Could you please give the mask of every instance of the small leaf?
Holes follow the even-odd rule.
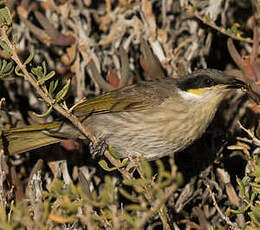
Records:
[[[141,205],[137,204],[130,204],[126,206],[125,209],[125,210],[132,211],[147,211],[147,207],[142,207]]]
[[[35,53],[31,52],[28,58],[25,60],[24,65],[25,65],[29,64],[32,60],[34,56],[34,54]]]
[[[260,205],[257,205],[252,207],[253,214],[255,218],[255,221],[258,227],[260,227]]]
[[[134,216],[129,214],[125,211],[124,210],[122,216],[125,221],[129,224],[133,226],[137,225],[136,224],[136,221],[134,217],[132,217]]]
[[[111,155],[116,159],[119,160],[120,159],[119,155],[115,152],[112,146],[108,146],[108,150]]]
[[[156,164],[158,168],[158,170],[157,183],[158,183],[162,182],[163,178],[163,172],[165,172],[165,168],[164,165],[161,160],[156,160]]]
[[[127,158],[123,159],[123,160],[120,165],[119,168],[120,166],[120,168],[125,166],[127,163],[129,159]]]
[[[11,62],[9,62],[6,66],[4,70],[5,74],[8,75],[13,71],[14,67],[13,68],[13,63]]]
[[[53,80],[50,82],[49,89],[49,95],[53,95],[54,92],[58,85],[59,80],[58,82],[58,80]]]
[[[246,212],[250,207],[250,204],[245,207],[241,208],[238,210],[229,209],[231,210],[229,211],[235,214],[242,214]]]
[[[33,68],[32,67],[31,72],[37,77],[38,81],[44,77],[42,67],[40,66],[38,66]]]
[[[236,180],[239,186],[239,192],[241,197],[244,198],[245,196],[245,188],[244,184],[241,180],[241,178],[240,180],[237,176],[236,179]]]
[[[7,65],[7,61],[5,59],[3,60],[0,59],[1,63],[0,61],[1,68],[1,72],[4,70],[6,65]]]
[[[146,159],[142,158],[140,162],[141,167],[142,171],[144,174],[146,178],[151,179],[152,177],[152,170],[151,166]]]
[[[98,163],[101,167],[103,169],[106,171],[110,172],[118,169],[116,167],[112,167],[110,168],[105,160],[100,160]]]
[[[69,89],[71,80],[69,79],[66,84],[62,89],[63,90],[60,90],[57,94],[55,98],[55,100],[57,103],[61,101],[66,95]]]
[[[55,74],[55,71],[52,71],[46,75],[43,74],[43,77],[37,82],[41,85],[44,84],[47,80],[51,79]]]
[[[11,33],[13,28],[11,27],[9,27],[6,32],[7,36]],[[17,44],[17,40],[15,40],[15,36],[14,35],[13,43],[16,44]],[[16,35],[16,37],[17,37],[17,36]]]
[[[2,40],[0,40],[0,45],[3,49],[6,55],[10,58],[12,55],[12,51],[10,47],[6,44],[7,43]]]
[[[11,75],[12,71],[13,73],[14,67],[13,65],[12,62],[8,62],[5,60],[2,61],[0,58],[0,79],[4,79],[4,77],[6,81],[7,80],[7,76]]]
[[[138,202],[139,201],[138,198],[139,197],[137,197],[133,195],[132,195],[125,190],[126,189],[120,188],[119,189],[120,194],[126,198],[127,199],[133,202]]]
[[[47,70],[46,63],[44,60],[42,64],[43,70],[43,74],[46,75],[47,74]]]
[[[42,117],[48,116],[52,111],[53,107],[52,104],[45,113],[41,114],[33,113],[34,115],[41,118]]]
[[[110,168],[105,160],[101,160],[97,163],[106,171],[110,171],[108,172],[116,170],[123,167],[127,164],[128,160],[128,158],[125,158],[120,164],[118,167],[112,167]]]
[[[163,176],[164,180],[159,183],[161,184],[159,184],[161,188],[163,188],[169,186],[172,182],[173,179],[170,173],[166,171],[164,171]]]
[[[0,25],[1,27],[5,25],[10,26],[12,24],[12,20],[10,12],[8,8],[9,7],[4,6],[3,8],[1,3],[0,10]]]
[[[15,74],[18,76],[24,77],[24,74],[22,72],[18,72],[20,71],[20,67],[17,65],[15,68]]]

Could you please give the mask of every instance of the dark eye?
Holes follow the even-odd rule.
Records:
[[[205,78],[207,79],[204,79],[204,83],[205,87],[209,87],[212,86],[216,84],[217,83],[213,82],[215,81],[209,78]]]

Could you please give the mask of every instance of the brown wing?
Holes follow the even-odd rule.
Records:
[[[159,80],[146,82],[141,82],[135,85],[130,86],[109,92],[91,99],[84,101],[75,107],[73,111],[74,115],[85,115],[91,113],[104,113],[109,112],[132,111],[145,110],[150,108],[154,106],[158,106],[160,104],[175,91],[176,83],[175,79],[163,79]]]

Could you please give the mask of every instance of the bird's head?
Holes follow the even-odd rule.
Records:
[[[179,79],[177,85],[179,89],[179,94],[186,100],[193,102],[214,102],[219,103],[228,92],[235,89],[240,89],[245,87],[245,83],[239,80],[234,77],[227,75],[220,71],[212,69],[208,69],[204,70],[200,70],[186,77]]]

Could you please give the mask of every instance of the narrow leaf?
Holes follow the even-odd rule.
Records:
[[[0,45],[3,49],[6,55],[10,58],[12,55],[12,51],[10,47],[6,44],[7,43],[2,40],[0,40]]]
[[[61,101],[66,95],[69,89],[71,80],[68,80],[66,84],[62,89],[63,90],[60,90],[57,94],[55,98],[55,100],[57,103]]]
[[[6,25],[9,26],[12,24],[12,20],[10,12],[8,8],[8,7],[5,6],[5,7],[0,8],[0,26]]]
[[[45,113],[41,114],[33,113],[34,115],[41,118],[47,116],[52,112],[53,106],[51,105]]]
[[[101,166],[100,167],[106,171],[110,172],[118,169],[116,167],[112,167],[110,168],[105,160],[101,160],[97,163]]]
[[[29,56],[25,61],[24,63],[25,65],[29,64],[32,60],[34,56],[34,54],[32,51]]]
[[[15,68],[15,74],[18,76],[24,77],[24,74],[22,72],[18,72],[20,71],[20,67],[17,65]]]
[[[41,85],[44,84],[47,80],[51,79],[55,74],[55,71],[52,71],[46,75],[43,74],[43,77],[37,82]]]

